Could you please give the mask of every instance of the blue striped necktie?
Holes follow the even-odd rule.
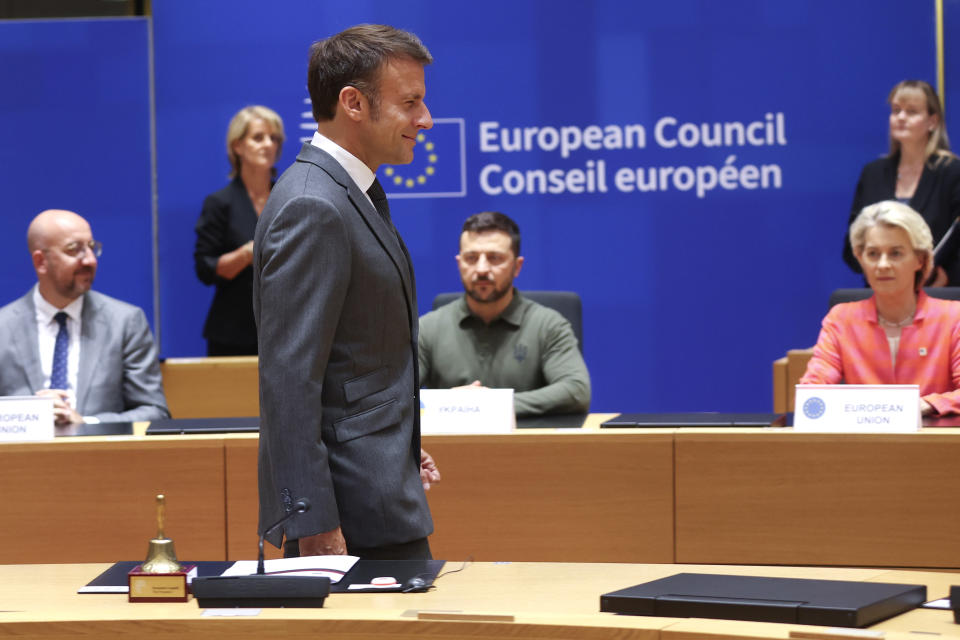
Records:
[[[68,388],[67,375],[67,367],[69,340],[69,333],[66,325],[67,315],[64,311],[60,311],[53,317],[59,323],[59,330],[56,337],[50,383],[50,389],[61,389],[65,390]]]

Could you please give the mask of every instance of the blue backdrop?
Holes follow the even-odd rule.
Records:
[[[149,75],[149,20],[141,19],[18,21],[0,21],[0,193],[4,194],[0,222],[4,242],[0,257],[0,305],[24,294],[36,280],[25,241],[29,221],[43,209],[64,208],[78,212],[90,221],[95,236],[105,243],[95,284],[98,290],[140,306],[151,319],[154,311]]]
[[[436,121],[410,166],[380,169],[395,220],[408,245],[417,274],[420,312],[427,311],[435,294],[461,288],[453,259],[463,218],[482,209],[501,210],[519,221],[526,260],[518,287],[579,290],[584,302],[585,357],[594,383],[593,411],[770,410],[772,360],[788,349],[814,343],[830,290],[860,283],[839,259],[843,235],[859,168],[887,150],[887,90],[904,77],[935,80],[934,6],[907,12],[895,1],[782,3],[744,0],[628,4],[611,0],[491,1],[480,3],[369,0],[345,6],[299,0],[269,6],[254,0],[167,1],[153,4],[156,98],[160,328],[162,356],[202,355],[201,327],[213,292],[193,275],[193,228],[204,196],[226,184],[228,170],[224,142],[227,120],[242,106],[260,102],[280,112],[288,137],[279,166],[288,166],[313,127],[304,84],[309,43],[359,22],[385,22],[417,32],[436,58],[427,71],[427,103]],[[149,155],[149,144],[125,141],[130,157],[103,167],[110,182],[136,152]],[[66,131],[111,137],[116,124],[92,128],[68,114]],[[120,273],[142,293],[122,296],[144,305],[142,291],[152,291],[148,274]],[[11,225],[17,235],[43,199]],[[37,157],[23,168],[40,184]],[[16,284],[28,279],[28,261]]]

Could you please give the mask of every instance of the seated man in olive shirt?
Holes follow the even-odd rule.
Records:
[[[513,389],[516,416],[587,412],[590,400],[589,375],[570,324],[557,312],[525,298],[513,287],[513,280],[519,273],[525,258],[519,255],[520,236],[517,224],[503,213],[481,212],[465,220],[460,240],[460,252],[456,257],[465,291],[462,298],[422,316],[419,323],[419,358],[421,386],[427,388],[481,387]]]

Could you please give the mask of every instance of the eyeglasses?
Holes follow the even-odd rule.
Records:
[[[92,252],[95,257],[100,258],[103,246],[101,242],[92,240],[88,242],[75,241],[62,248],[61,251],[68,256],[75,258],[83,257],[88,249]]]

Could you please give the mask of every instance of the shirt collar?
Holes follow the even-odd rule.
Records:
[[[512,325],[519,327],[521,323],[523,313],[522,309],[523,299],[519,291],[514,286],[513,291],[513,298],[501,314],[491,321],[491,325],[497,321],[502,320]],[[467,303],[467,297],[465,293],[460,299],[458,310],[458,323],[462,325],[463,322],[469,318],[480,318],[472,313]]]
[[[362,191],[366,192],[374,182],[376,176],[365,163],[333,141],[317,131],[311,140],[311,144],[330,154],[344,169]]]
[[[54,321],[54,317],[59,311],[63,311],[75,322],[80,322],[83,306],[85,296],[81,295],[62,309],[59,309],[50,303],[40,294],[38,286],[35,286],[33,292],[33,300],[38,316],[42,322],[48,324]]]

